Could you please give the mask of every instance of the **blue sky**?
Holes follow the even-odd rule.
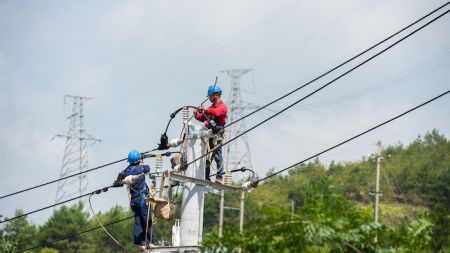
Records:
[[[133,148],[148,150],[155,146],[169,118],[169,114],[182,105],[196,105],[203,100],[208,87],[218,74],[226,102],[231,79],[219,72],[226,69],[251,68],[255,72],[242,78],[245,101],[261,105],[308,81],[389,35],[441,5],[446,1],[397,0],[291,1],[0,1],[0,115],[0,191],[4,194],[58,178],[65,142],[51,137],[67,130],[70,104],[63,105],[63,95],[68,94],[92,97],[86,107],[86,127],[90,134],[104,141],[89,148],[89,166],[93,167],[122,158]],[[261,176],[273,167],[281,169],[404,111],[449,89],[450,65],[450,19],[447,15],[366,65],[249,134],[253,166]],[[450,137],[450,99],[445,97],[432,104],[349,144],[320,157],[322,162],[356,160],[375,151],[375,142],[381,140],[384,145],[406,143],[434,128]],[[29,211],[54,203],[56,184],[34,191],[0,200],[0,214],[12,217],[17,207]],[[110,184],[125,164],[119,164],[88,174],[90,191]],[[117,189],[94,198],[94,209],[105,210],[116,204],[128,205],[124,189]],[[342,73],[351,65],[271,108],[276,111]],[[247,126],[251,126],[273,113],[264,111],[248,119]],[[29,216],[33,222],[41,223],[52,214],[51,210]],[[172,124],[168,135],[173,138],[180,131],[181,119]]]

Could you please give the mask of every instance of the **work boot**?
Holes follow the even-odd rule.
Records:
[[[224,184],[223,179],[224,178],[216,178],[215,183],[222,184]]]
[[[158,247],[152,243],[149,243],[146,247],[146,249],[154,248]]]

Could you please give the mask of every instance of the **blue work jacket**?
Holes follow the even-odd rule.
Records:
[[[150,172],[150,167],[147,165],[133,165],[135,166],[130,166],[126,171],[126,176],[133,175],[141,175],[137,181],[130,185],[130,193],[131,197],[130,204],[132,205],[139,204],[143,204],[146,196],[148,195],[148,187],[146,183],[145,182],[145,177],[144,173],[147,174]]]

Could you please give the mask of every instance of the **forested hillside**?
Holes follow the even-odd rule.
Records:
[[[373,224],[373,209],[374,197],[370,193],[375,191],[376,157],[365,157],[358,161],[342,163],[333,163],[327,168],[317,160],[301,165],[290,171],[288,175],[273,178],[248,195],[245,203],[246,213],[246,221],[243,235],[238,233],[239,214],[227,212],[234,219],[228,218],[226,225],[226,234],[220,241],[215,233],[211,233],[204,241],[205,249],[220,252],[236,252],[239,247],[245,252],[450,252],[450,141],[434,130],[422,137],[418,138],[408,145],[399,144],[385,148],[383,153],[381,185],[382,193],[380,211],[381,224]],[[217,224],[218,215],[216,209],[211,208],[206,216],[211,221],[205,224]],[[227,195],[227,206],[239,206],[239,197]],[[374,235],[378,233],[378,244],[373,243]],[[215,227],[208,227],[209,231],[218,231]],[[292,213],[292,202],[294,202],[294,213]]]
[[[387,147],[383,150],[381,186],[382,192],[380,211],[380,223],[373,223],[373,197],[370,193],[375,190],[376,157],[364,157],[357,161],[330,164],[327,168],[320,162],[320,158],[297,167],[285,175],[274,177],[261,184],[253,191],[246,194],[244,233],[239,233],[239,212],[231,209],[225,210],[224,236],[219,239],[217,235],[219,197],[214,194],[207,194],[205,205],[203,250],[210,252],[450,252],[450,141],[434,130],[406,145],[400,144]],[[42,227],[31,224],[25,218],[17,219],[9,223],[0,230],[0,252],[14,252],[42,244],[98,226],[97,221],[91,216],[84,212],[81,204],[57,209]],[[108,236],[103,230],[100,229],[72,237],[29,252],[124,252]],[[108,231],[112,234],[131,252],[137,251],[132,244],[132,218],[107,227]],[[103,223],[120,220],[132,216],[128,210],[121,207],[114,207],[107,212],[98,215]],[[170,240],[172,222],[161,221],[156,224],[157,238],[162,245]],[[240,193],[226,193],[226,206],[239,207]],[[377,234],[379,243],[374,243],[374,238]]]

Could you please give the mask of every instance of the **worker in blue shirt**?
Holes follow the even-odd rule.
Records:
[[[137,244],[143,251],[146,246],[154,247],[155,239],[155,235],[152,224],[152,219],[151,208],[147,205],[146,200],[148,195],[149,189],[145,181],[145,174],[150,173],[150,167],[147,165],[142,165],[143,160],[141,153],[136,150],[132,150],[128,155],[129,166],[124,171],[120,173],[116,182],[120,181],[128,185],[130,196],[130,205],[134,215],[134,244]],[[147,236],[143,235],[147,232]]]

